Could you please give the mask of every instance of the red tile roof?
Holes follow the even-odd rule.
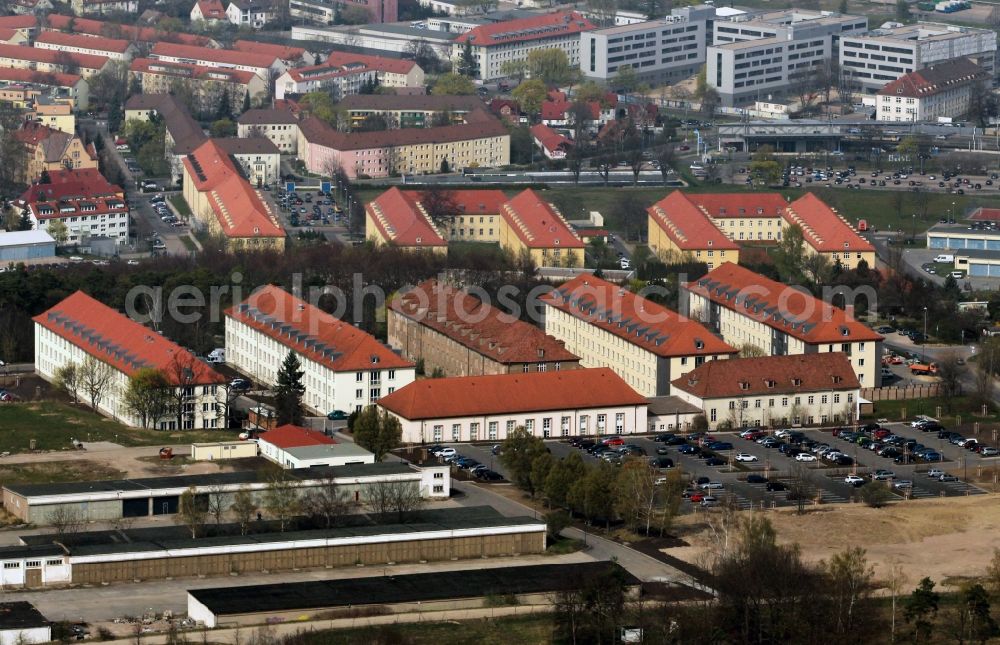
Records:
[[[555,207],[543,199],[532,189],[526,189],[505,203],[500,213],[514,232],[528,248],[560,248],[581,249],[585,246]]]
[[[581,359],[564,348],[563,343],[534,326],[485,303],[467,292],[431,279],[394,298],[389,305],[392,310],[405,317],[448,337],[473,351],[501,364],[551,362],[576,363]]]
[[[221,76],[227,77],[230,82],[245,85],[258,75],[249,71],[212,67],[183,63],[169,62],[145,58],[135,58],[130,65],[130,70],[134,73],[147,73],[156,75],[173,76],[196,79],[206,77],[214,81],[219,81]]]
[[[0,58],[8,58],[16,60],[32,61],[37,63],[56,64],[63,64],[68,61],[72,61],[76,65],[82,69],[101,70],[107,63],[109,59],[105,56],[72,53],[3,43],[0,47]]]
[[[67,33],[55,31],[44,31],[35,38],[36,48],[38,43],[83,48],[125,54],[130,46],[129,42],[124,40],[71,33]]]
[[[860,389],[860,384],[849,359],[840,352],[749,358],[735,358],[725,361],[708,361],[672,382],[672,386],[702,399],[727,398]]]
[[[646,210],[659,227],[681,251],[710,250],[738,250],[739,246],[727,237],[704,212],[695,205],[689,195],[676,190]]]
[[[167,32],[149,27],[139,27],[65,15],[55,14],[49,14],[45,19],[49,29],[69,31],[103,37],[111,36],[152,43],[157,42],[173,42],[191,45],[208,45],[212,42],[209,38],[181,32]]]
[[[560,11],[543,15],[478,26],[456,38],[455,42],[461,44],[469,41],[475,46],[493,46],[569,35],[591,30],[597,28],[581,14],[574,11]]]
[[[869,242],[860,236],[846,220],[813,194],[809,192],[789,205],[782,214],[789,225],[798,225],[802,230],[805,242],[820,252],[838,252],[842,251],[871,252],[875,250]]]
[[[923,98],[936,95],[941,92],[989,79],[989,74],[980,67],[967,58],[954,58],[906,74],[887,84],[877,93],[882,96],[895,96],[913,98]]]
[[[495,215],[500,214],[503,203],[507,201],[507,195],[500,190],[487,189],[485,190],[457,190],[449,191],[453,200],[461,214],[468,215],[472,214]],[[408,191],[418,203],[422,199],[422,193],[418,191]]]
[[[213,48],[163,42],[157,42],[150,52],[149,57],[156,59],[161,57],[174,58],[227,65],[261,68],[270,68],[279,58],[273,54],[255,53],[216,49]]]
[[[686,288],[691,292],[706,297],[713,302],[811,344],[868,341],[879,341],[884,338],[865,325],[848,317],[845,311],[821,300],[792,286],[777,282],[732,263],[724,263],[698,280],[687,283]]]
[[[247,299],[226,311],[226,316],[241,322],[266,335],[305,358],[335,371],[362,371],[376,369],[412,368],[414,364],[401,358],[390,349],[365,332],[328,314],[274,285],[268,285],[256,291]]]
[[[20,31],[15,29],[9,28],[4,28],[0,27],[0,42],[9,42],[15,37],[20,35]]]
[[[336,150],[361,150],[385,148],[391,146],[400,146],[473,140],[484,138],[510,136],[507,128],[495,117],[488,115],[488,121],[427,128],[405,128],[386,131],[342,133],[336,130],[324,122],[314,117],[308,118],[299,123],[300,132],[307,142]],[[486,113],[476,110],[469,115]]]
[[[19,29],[28,29],[37,27],[38,21],[36,17],[32,15],[16,15],[14,16],[8,16],[0,17],[0,27],[4,28]]]
[[[182,160],[187,173],[199,192],[210,192],[209,200],[224,236],[237,238],[264,237],[284,237],[285,233],[270,209],[240,172],[228,153],[215,141],[210,139],[198,147]]]
[[[296,68],[288,70],[289,76],[296,82],[315,80],[322,80],[347,74],[357,74],[372,70],[379,72],[406,75],[417,65],[412,61],[344,52],[331,52],[329,56],[323,63],[316,65]]]
[[[567,114],[572,105],[572,102],[561,100],[550,100],[542,103],[540,112],[542,120],[555,120],[560,121],[568,118]],[[590,109],[590,116],[592,120],[599,120],[601,113],[601,106],[599,102],[595,101],[591,101],[586,104]]]
[[[194,373],[193,384],[223,383],[225,378],[176,343],[96,300],[81,291],[77,291],[47,311],[33,318],[35,323],[44,327],[103,362],[130,376],[143,368],[161,369],[175,384],[179,382],[178,375],[170,367],[178,365],[192,369]]]
[[[209,20],[227,20],[225,9],[220,0],[200,0],[196,3],[204,19]]]
[[[46,72],[40,72],[36,70],[13,68],[0,68],[0,80],[5,81],[9,81],[35,83],[41,85],[64,87],[73,87],[79,83],[82,77],[75,74],[69,74]]]
[[[73,198],[124,197],[122,189],[109,183],[95,167],[85,169],[61,170],[52,170],[48,172],[50,182],[46,184],[33,183],[18,199],[16,203],[21,207],[36,202],[46,202]]]
[[[419,380],[379,399],[379,406],[407,420],[460,418],[469,416],[510,415],[533,412],[579,410],[625,406],[647,406],[647,400],[636,392],[610,368],[568,370]]]
[[[591,274],[582,274],[543,296],[541,300],[545,305],[554,307],[659,356],[668,357],[726,355],[734,354],[738,351],[721,340],[696,320],[686,318],[669,309]]]
[[[787,204],[783,196],[777,193],[750,193],[688,193],[686,197],[706,214],[713,218],[760,217],[780,217]]]
[[[285,449],[321,445],[333,445],[337,442],[321,432],[289,424],[285,424],[261,434],[259,438],[261,442],[266,442],[280,449]]]
[[[548,151],[553,152],[561,148],[565,149],[572,146],[573,142],[568,138],[560,134],[545,124],[536,124],[530,128],[531,134],[536,141]]]
[[[384,238],[391,241],[394,245],[406,247],[447,247],[447,243],[440,235],[427,214],[420,208],[416,193],[412,191],[402,191],[396,186],[379,195],[375,200],[366,205],[367,220],[373,222]]]
[[[303,48],[240,39],[233,44],[233,49],[237,51],[258,54],[262,54],[276,57],[284,61],[291,62],[300,60],[307,51]]]

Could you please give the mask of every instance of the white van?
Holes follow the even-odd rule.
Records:
[[[935,257],[933,261],[937,263],[954,263],[954,254],[940,254]]]
[[[212,363],[225,363],[225,348],[216,348],[209,353],[206,358],[207,362]]]

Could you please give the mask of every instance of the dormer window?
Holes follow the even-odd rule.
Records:
[[[695,339],[695,348],[698,350],[704,349],[704,344],[703,340],[699,339]]]
[[[739,386],[741,390],[748,390],[749,388],[749,382],[743,381],[739,381]]]
[[[836,384],[841,383],[842,379],[842,377],[838,375],[833,375],[832,378],[832,382]]]
[[[776,383],[774,380],[770,379],[765,379],[765,383],[766,387],[770,389],[775,387]]]
[[[797,378],[792,378],[791,381],[793,386],[801,386],[802,382],[801,379]]]

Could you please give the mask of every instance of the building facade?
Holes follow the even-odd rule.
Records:
[[[734,347],[753,347],[770,356],[831,353],[840,352],[848,356],[861,387],[878,387],[880,383],[880,363],[883,337],[842,310],[818,299],[803,290],[771,280],[738,265],[725,264],[685,286],[689,317],[700,321]]]
[[[346,113],[347,118],[352,127],[362,124],[366,118],[377,115],[383,117],[390,128],[417,128],[430,127],[434,125],[457,124],[464,122],[465,116],[475,110],[482,110],[487,107],[477,96],[461,96],[374,94],[348,96],[341,100],[339,105]]]
[[[631,67],[641,80],[655,84],[675,83],[696,74],[704,63],[707,41],[715,14],[715,8],[706,4],[672,9],[670,15],[661,19],[581,32],[580,37],[580,67],[585,77],[604,83],[613,83],[620,69],[626,66]]]
[[[903,122],[934,121],[939,117],[962,118],[969,113],[974,95],[978,92],[987,90],[993,82],[989,74],[967,59],[958,58],[908,73],[885,85],[876,95],[876,113],[878,120]]]
[[[867,31],[867,18],[833,13],[790,9],[781,11],[736,15],[727,20],[716,19],[711,43],[706,52],[706,81],[716,89],[724,106],[750,105],[758,101],[770,101],[774,98],[794,93],[791,89],[796,82],[804,82],[831,58],[836,58],[840,41],[850,34],[860,34]]]
[[[375,462],[374,454],[353,443],[339,443],[322,432],[292,425],[282,425],[264,433],[257,439],[261,456],[287,469],[341,466],[360,464],[371,464]]]
[[[541,298],[546,333],[562,341],[567,350],[580,357],[582,367],[610,367],[641,395],[649,397],[670,394],[670,382],[706,361],[727,359],[738,351],[717,337],[696,320],[688,319],[643,297],[590,274],[583,274],[565,283]]]
[[[751,358],[736,358],[724,363],[706,363],[673,382],[675,396],[703,410],[711,430],[729,428],[851,424],[857,419],[857,408],[860,397],[860,387],[851,362],[845,354],[837,352],[812,355],[792,355]]]
[[[447,242],[438,231],[434,223],[420,204],[416,193],[393,187],[365,205],[365,236],[367,240],[376,245],[392,246],[409,251],[426,251],[446,256],[448,249]]]
[[[24,183],[30,183],[40,177],[42,173],[63,170],[98,169],[98,160],[96,150],[93,145],[85,145],[80,137],[33,122],[26,122],[14,133],[14,137],[24,146],[26,162],[18,179]]]
[[[44,73],[63,74],[68,73],[79,74],[83,79],[88,79],[104,70],[110,61],[109,57],[84,54],[76,54],[59,52],[48,49],[6,44],[0,44],[0,67],[23,69]]]
[[[343,9],[347,7],[362,7],[368,10],[370,18],[370,23],[393,23],[398,21],[398,0],[289,0],[290,17],[324,25],[331,25]]]
[[[254,73],[268,84],[272,75],[279,75],[285,72],[285,66],[282,60],[276,56],[268,54],[244,52],[206,47],[179,44],[168,42],[157,42],[150,51],[148,58],[170,63],[181,63],[219,69],[232,69]]]
[[[388,343],[408,359],[414,361],[422,360],[425,373],[441,372],[445,376],[469,376],[569,370],[579,367],[579,358],[567,350],[562,343],[531,324],[520,320],[492,306],[466,291],[431,279],[393,299],[387,310]]]
[[[17,205],[27,214],[35,229],[55,233],[54,222],[60,222],[65,228],[65,239],[58,241],[63,245],[84,245],[92,237],[107,237],[115,240],[120,247],[129,244],[130,211],[121,188],[110,184],[94,169],[53,171],[49,172],[50,184],[35,184],[17,200]]]
[[[886,85],[904,75],[937,63],[941,63],[959,58],[967,58],[981,68],[991,80],[988,85],[995,85],[997,41],[995,31],[935,23],[922,23],[876,30],[863,34],[844,34],[839,53],[839,66],[865,93],[874,94]]]
[[[270,140],[264,137],[255,137],[239,138],[215,138],[215,142],[238,163],[246,177],[253,186],[259,188],[265,185],[274,185],[280,181],[280,151]]]
[[[225,313],[227,363],[257,381],[272,384],[282,362],[290,351],[298,354],[304,373],[303,382],[306,388],[302,403],[318,413],[325,414],[335,410],[354,411],[375,403],[382,397],[414,381],[415,364],[400,357],[367,333],[274,286],[267,286]]]
[[[719,229],[708,215],[696,205],[691,196],[679,191],[675,191],[647,209],[648,247],[662,260],[669,263],[691,260],[705,262],[709,270],[725,262],[738,262],[740,248]]]
[[[296,154],[298,137],[298,120],[289,110],[273,109],[252,109],[240,115],[237,121],[238,135],[241,138],[256,137],[263,136],[272,142],[282,154]]]
[[[423,70],[414,61],[345,52],[332,52],[321,64],[289,69],[275,81],[275,97],[281,99],[290,94],[300,95],[319,90],[330,92],[337,99],[358,94],[366,84],[376,83],[380,86],[394,88],[411,88],[424,87],[425,79]]]
[[[84,374],[75,390],[81,401],[91,404],[99,412],[129,426],[141,426],[142,418],[126,404],[124,397],[131,377],[144,368],[159,369],[175,391],[176,401],[171,404],[172,408],[149,422],[155,428],[166,430],[222,427],[224,416],[222,409],[224,377],[183,348],[163,336],[79,291],[35,318],[35,364],[37,373],[48,382],[54,381],[63,367],[73,364]]]
[[[561,49],[566,53],[571,69],[580,66],[580,33],[597,28],[588,19],[574,11],[558,11],[532,17],[480,25],[454,39],[451,58],[453,62],[461,61],[467,42],[478,65],[478,77],[485,81],[501,78],[507,75],[503,70],[504,63],[511,61],[525,61],[532,50]]]
[[[563,371],[431,379],[418,381],[379,401],[379,407],[398,419],[403,427],[402,442],[415,444],[476,441],[502,441],[520,426],[539,438],[550,438],[610,434],[645,433],[647,401],[610,369],[597,368]]]
[[[194,98],[195,109],[203,114],[217,114],[219,104],[225,97],[228,101],[230,111],[234,114],[242,112],[247,96],[251,105],[258,105],[265,101],[268,94],[267,83],[255,73],[231,69],[222,69],[183,63],[172,63],[138,57],[130,64],[130,73],[139,80],[143,94],[190,93]]]
[[[35,38],[34,44],[35,48],[79,54],[107,57],[112,60],[123,61],[130,61],[135,55],[137,50],[134,45],[125,40],[110,38],[97,38],[90,36],[52,31],[44,31]]]

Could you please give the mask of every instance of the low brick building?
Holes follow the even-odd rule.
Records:
[[[392,347],[401,351],[404,357],[414,361],[422,359],[427,373],[439,370],[447,376],[471,376],[575,369],[579,367],[579,357],[568,351],[561,342],[536,327],[485,303],[469,292],[431,279],[393,300],[388,309],[388,341]]]

